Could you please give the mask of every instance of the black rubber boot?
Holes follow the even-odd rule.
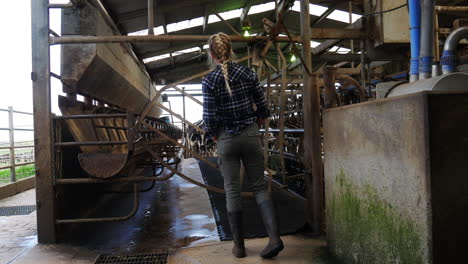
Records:
[[[232,250],[233,255],[238,258],[243,258],[247,255],[246,254],[243,235],[242,216],[242,211],[238,212],[228,212],[228,216],[232,234],[234,245],[234,246]]]
[[[266,230],[270,239],[268,244],[262,251],[260,255],[263,258],[272,258],[278,255],[279,253],[284,247],[283,243],[280,237],[279,232],[277,217],[274,208],[272,199],[268,199],[260,204],[259,205],[265,227]]]

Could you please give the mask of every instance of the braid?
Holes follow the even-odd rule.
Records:
[[[228,92],[232,98],[232,91],[229,84],[228,63],[231,59],[231,43],[227,35],[223,33],[219,33],[210,37],[209,42],[208,40],[210,50],[215,57],[221,64],[221,68],[225,81],[225,85]]]

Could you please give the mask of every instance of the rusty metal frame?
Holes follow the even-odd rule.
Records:
[[[54,243],[56,239],[55,212],[55,191],[53,183],[54,177],[54,155],[52,131],[52,126],[50,76],[50,57],[49,34],[49,0],[31,0],[32,67],[33,98],[34,120],[34,131],[36,166],[36,192],[38,241],[41,243]]]

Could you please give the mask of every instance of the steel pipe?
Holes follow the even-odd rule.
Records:
[[[456,53],[456,50],[459,43],[463,38],[468,38],[468,27],[463,27],[455,30],[449,35],[445,42],[444,47],[443,55],[441,59],[443,74],[446,74],[454,72],[456,67],[459,63],[459,59]]]
[[[422,0],[421,5],[421,40],[420,56],[419,75],[419,79],[426,79],[431,77],[432,69],[432,65],[434,57],[433,45],[434,43],[434,24],[435,0]]]
[[[72,3],[67,3],[65,4],[48,4],[48,7],[52,9],[58,8],[60,9],[69,8],[73,8],[74,6],[74,4]]]
[[[148,35],[154,35],[154,1],[156,0],[148,0]]]
[[[468,6],[436,6],[435,9],[438,13],[459,12],[468,12]]]
[[[70,119],[85,119],[104,118],[127,118],[127,114],[86,114],[84,115],[75,115],[57,116],[53,118],[59,120]]]
[[[124,145],[129,143],[126,141],[90,141],[88,142],[61,142],[55,143],[55,146],[58,147],[63,147],[82,146],[90,146],[109,145]]]
[[[137,42],[168,42],[183,41],[206,42],[210,36],[206,35],[148,35],[144,36],[65,36],[57,37],[49,36],[49,42],[51,45],[64,44],[78,44],[101,43],[114,43]],[[240,36],[232,36],[231,34],[230,39],[233,42],[242,42],[265,41],[269,40],[269,36],[252,36],[248,37]],[[279,36],[274,38],[274,41],[279,42],[290,42],[289,37]],[[301,36],[292,36],[292,40],[298,43],[302,41]]]

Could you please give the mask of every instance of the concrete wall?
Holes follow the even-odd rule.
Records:
[[[0,186],[0,200],[3,199],[7,198],[35,187],[35,176],[31,176],[31,177],[26,178],[16,181],[17,182],[7,184],[3,186]]]
[[[468,244],[468,125],[468,93],[456,92],[424,92],[324,111],[324,131],[327,238],[331,251],[346,263],[466,263],[466,248]]]
[[[431,263],[431,236],[429,216],[431,215],[429,186],[428,135],[425,131],[427,124],[424,94],[413,95],[376,101],[328,110],[324,111],[323,121],[324,125],[326,216],[327,238],[331,251],[346,263]]]

